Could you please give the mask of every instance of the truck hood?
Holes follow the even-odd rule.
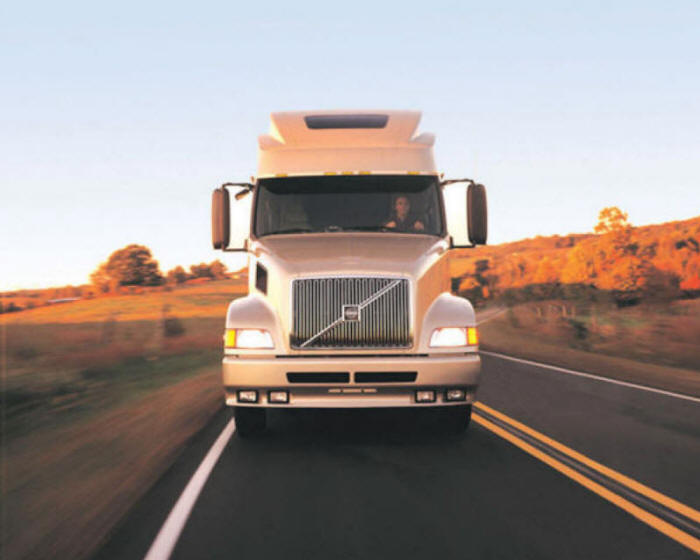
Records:
[[[420,341],[423,319],[437,297],[451,289],[448,266],[449,245],[446,239],[426,235],[355,232],[332,233],[281,235],[251,241],[249,247],[249,291],[253,299],[265,299],[268,309],[276,318],[281,339],[286,345],[291,333],[292,317],[291,283],[296,279],[307,277],[361,276],[400,276],[409,279],[410,287],[414,342]]]
[[[449,248],[445,239],[425,235],[405,234],[367,233],[331,233],[272,236],[253,242],[251,250],[262,264],[271,264],[273,268],[279,268],[291,276],[312,276],[354,274],[398,274],[419,277]]]

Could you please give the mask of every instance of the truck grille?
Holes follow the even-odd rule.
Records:
[[[296,349],[313,348],[405,348],[411,346],[409,294],[409,281],[402,278],[342,277],[338,278],[319,278],[294,280],[292,286],[292,310],[293,322],[290,340],[291,346]]]

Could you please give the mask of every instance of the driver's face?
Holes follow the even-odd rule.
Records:
[[[395,209],[398,219],[404,219],[408,215],[410,208],[410,203],[407,197],[401,196],[396,199],[395,204]]]

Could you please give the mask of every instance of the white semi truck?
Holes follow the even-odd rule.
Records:
[[[462,432],[467,428],[479,380],[480,364],[475,313],[469,301],[451,294],[448,261],[451,249],[485,244],[488,233],[485,187],[469,179],[441,180],[433,159],[434,135],[416,133],[421,113],[409,111],[323,111],[272,113],[270,134],[259,136],[258,175],[248,183],[226,183],[214,191],[212,202],[212,235],[214,248],[248,253],[249,294],[229,304],[224,337],[223,380],[226,405],[233,407],[237,433],[243,438],[265,430],[267,408],[439,407],[447,431]]]

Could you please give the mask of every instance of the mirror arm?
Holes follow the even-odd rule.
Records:
[[[249,252],[249,241],[247,238],[244,242],[244,246],[241,248],[228,248],[222,249],[222,251],[227,252]]]
[[[222,189],[228,187],[238,186],[243,187],[243,190],[237,192],[234,196],[236,200],[240,200],[253,190],[255,188],[252,183],[242,182],[228,182],[222,184],[221,187]]]
[[[471,179],[467,178],[461,178],[459,179],[452,179],[444,180],[439,183],[440,187],[443,187],[451,184],[465,182],[471,184],[475,184],[475,181]]]
[[[448,236],[448,249],[446,250],[461,249],[468,249],[475,248],[478,246],[474,244],[464,245],[455,245],[453,239],[452,235]]]

